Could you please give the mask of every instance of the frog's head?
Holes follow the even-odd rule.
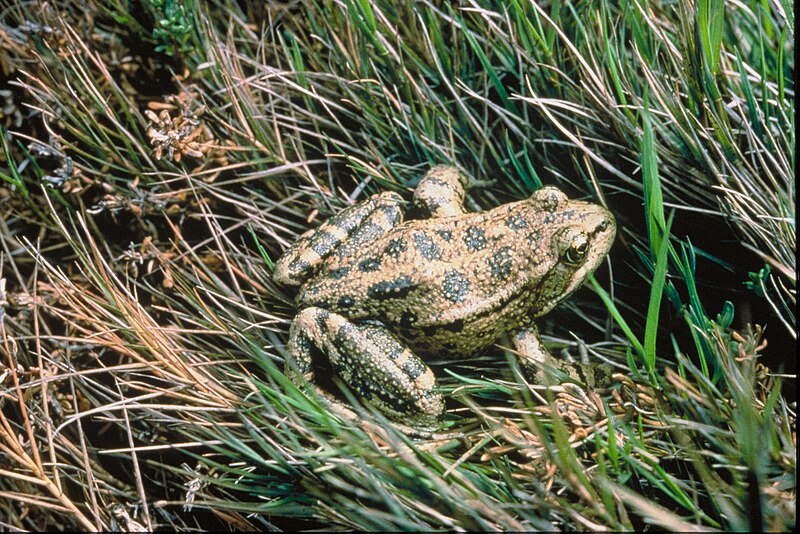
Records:
[[[608,253],[614,240],[617,225],[612,214],[602,206],[582,201],[568,199],[566,195],[554,187],[543,187],[535,192],[529,200],[536,214],[540,234],[538,260],[546,262],[546,267],[534,281],[536,288],[534,313],[538,316],[548,312],[583,284],[600,264]]]

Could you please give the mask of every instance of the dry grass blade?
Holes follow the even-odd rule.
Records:
[[[0,403],[16,403],[24,434],[19,435],[13,423],[7,418],[5,409],[0,410],[0,449],[16,471],[16,479],[39,486],[51,496],[51,500],[32,498],[26,494],[4,492],[4,497],[24,503],[43,507],[57,513],[64,513],[72,516],[82,528],[94,532],[102,529],[91,521],[63,490],[57,472],[55,477],[51,476],[41,459],[39,452],[42,448],[38,441],[38,437],[34,434],[28,409],[23,399],[24,395],[15,362],[16,342],[7,332],[4,324],[0,321],[0,356],[6,363],[6,369],[12,385],[11,392],[0,399]],[[22,475],[28,472],[32,475]],[[52,450],[52,446],[45,449]]]

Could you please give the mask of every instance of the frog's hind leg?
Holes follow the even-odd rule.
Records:
[[[462,173],[455,167],[441,165],[431,168],[420,181],[415,190],[413,200],[414,206],[422,212],[426,217],[445,217],[458,216],[467,213],[464,203],[466,198],[466,191],[471,188],[489,185],[492,181],[485,181],[475,180]]]
[[[292,324],[287,351],[286,373],[299,385],[314,383],[313,346],[320,350],[330,362],[334,373],[357,395],[392,419],[413,427],[434,428],[444,413],[444,399],[435,389],[435,378],[429,367],[382,326],[374,324],[356,325],[340,315],[320,308],[311,307],[301,311]],[[314,384],[314,388],[326,402],[342,406],[334,397]]]
[[[420,181],[415,190],[413,200],[415,207],[419,208],[426,216],[435,217],[444,217],[462,215],[466,213],[464,202],[466,195],[466,190],[470,187],[469,179],[455,167],[441,165],[431,168]]]
[[[347,256],[355,250],[372,242],[402,221],[401,198],[398,194],[391,192],[384,192],[343,210],[317,228],[307,232],[287,250],[276,262],[273,277],[275,281],[288,286],[299,286],[316,272],[326,259],[335,253],[341,256]]]

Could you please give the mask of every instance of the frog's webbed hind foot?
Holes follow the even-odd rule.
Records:
[[[345,209],[329,219],[318,228],[309,231],[284,252],[282,256],[276,261],[273,279],[277,282],[287,286],[298,286],[314,275],[327,258],[334,254],[344,257],[374,241],[391,229],[398,225],[402,220],[402,199],[397,193],[385,192],[372,196],[368,199]]]
[[[332,395],[319,388],[314,379],[313,348],[317,348],[329,360],[334,373],[356,394],[393,420],[412,427],[435,428],[444,414],[444,399],[435,389],[435,378],[430,368],[381,325],[371,324],[356,325],[338,314],[319,308],[311,307],[301,311],[292,324],[287,350],[289,355],[286,364],[286,373],[300,386],[310,382],[325,401],[343,406]]]

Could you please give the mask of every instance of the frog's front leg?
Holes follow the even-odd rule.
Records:
[[[430,428],[436,427],[444,412],[444,399],[435,389],[435,378],[430,368],[381,325],[371,324],[357,325],[338,314],[312,306],[301,311],[292,324],[287,349],[286,373],[299,385],[314,383],[313,348],[317,348],[330,362],[334,373],[356,394],[391,418],[411,427]],[[315,388],[327,402],[340,404],[328,393],[323,391],[315,384]]]
[[[534,383],[542,385],[556,385],[568,382],[586,385],[592,388],[609,385],[612,369],[606,364],[591,364],[557,359],[552,356],[542,343],[538,329],[535,325],[517,332],[512,337],[512,341],[518,354],[523,371]]]
[[[308,231],[296,242],[276,261],[273,279],[284,285],[297,287],[314,275],[327,258],[334,254],[344,257],[374,241],[402,221],[401,198],[398,194],[391,192],[384,192],[345,209],[329,219],[319,227]]]
[[[559,384],[569,377],[569,371],[562,365],[569,363],[553,358],[541,340],[538,327],[533,325],[515,333],[512,337],[512,342],[516,350],[522,369],[526,376],[536,384],[545,385]]]
[[[537,383],[544,383],[546,375],[546,367],[552,364],[553,359],[549,352],[542,343],[538,328],[534,325],[528,328],[523,329],[513,334],[512,340],[522,367],[524,372]]]

